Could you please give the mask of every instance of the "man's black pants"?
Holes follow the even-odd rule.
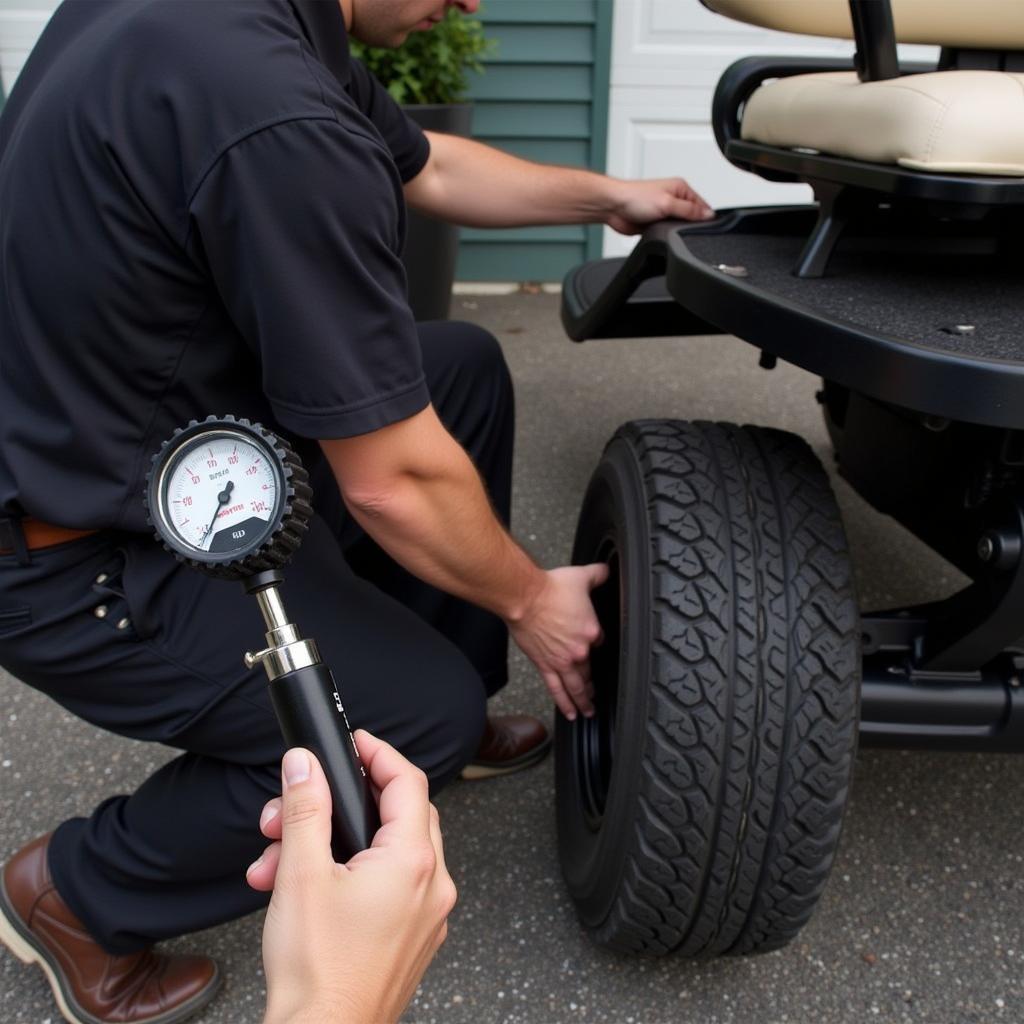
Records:
[[[262,646],[264,628],[256,602],[237,585],[209,579],[180,565],[149,536],[106,532],[32,553],[30,565],[19,565],[12,554],[0,558],[0,664],[78,716],[117,734],[179,747],[184,753],[149,777],[132,795],[108,798],[88,819],[71,819],[57,828],[50,845],[50,867],[58,891],[96,940],[111,953],[128,953],[156,941],[231,920],[265,905],[266,897],[248,889],[243,872],[265,847],[257,822],[264,801],[280,792],[279,763],[284,748],[261,667],[245,670],[241,654]],[[324,460],[312,468],[317,514],[281,588],[286,608],[304,636],[313,637],[337,677],[350,721],[389,741],[426,772],[435,791],[455,776],[476,750],[483,727],[486,698],[506,682],[507,633],[498,619],[421,583],[392,562],[346,514]],[[420,324],[425,367],[435,408],[481,471],[498,515],[509,517],[514,402],[508,372],[495,339],[471,324]]]

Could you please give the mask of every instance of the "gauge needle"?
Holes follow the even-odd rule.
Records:
[[[222,507],[228,504],[234,485],[232,481],[227,481],[225,488],[218,494],[217,499],[218,503],[209,525],[204,533],[200,545],[205,544],[206,540],[211,536],[216,520]]]

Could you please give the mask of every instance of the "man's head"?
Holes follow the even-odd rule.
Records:
[[[396,47],[401,45],[412,31],[428,29],[442,19],[448,7],[456,7],[466,13],[473,13],[480,7],[480,0],[340,0],[347,28],[352,36],[366,45],[380,47]]]

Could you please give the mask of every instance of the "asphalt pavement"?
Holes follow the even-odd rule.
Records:
[[[696,962],[628,958],[597,949],[579,926],[562,881],[555,851],[552,761],[518,776],[454,785],[439,797],[449,867],[461,891],[447,941],[407,1012],[406,1021],[452,1024],[599,1022],[618,1024],[865,1024],[982,1024],[1024,1021],[1024,761],[1013,756],[861,751],[839,856],[819,910],[793,945],[764,957]],[[488,326],[502,342],[517,385],[518,431],[514,532],[544,566],[566,561],[581,495],[603,445],[620,423],[633,418],[668,417],[748,422],[790,429],[805,436],[830,466],[826,437],[814,396],[818,381],[794,367],[759,370],[756,350],[734,339],[721,337],[569,343],[559,326],[557,296],[456,297],[452,315]],[[87,813],[101,798],[134,788],[172,752],[100,733],[0,671],[0,857],[71,815]],[[940,597],[963,583],[954,570],[837,481],[864,607],[877,608]],[[169,947],[216,955],[226,970],[227,988],[197,1024],[258,1024],[265,992],[260,962],[261,914],[169,943]],[[41,975],[0,951],[0,1023],[58,1024],[60,1017]],[[502,709],[550,714],[543,685],[522,658],[514,658],[512,683],[494,703]]]

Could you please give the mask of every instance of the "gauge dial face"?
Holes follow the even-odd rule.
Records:
[[[271,453],[250,436],[229,430],[213,430],[201,434],[187,442],[167,464],[159,484],[159,510],[165,531],[192,553],[207,553],[226,560],[247,553],[264,540],[273,527],[280,499],[280,483],[278,467]]]

